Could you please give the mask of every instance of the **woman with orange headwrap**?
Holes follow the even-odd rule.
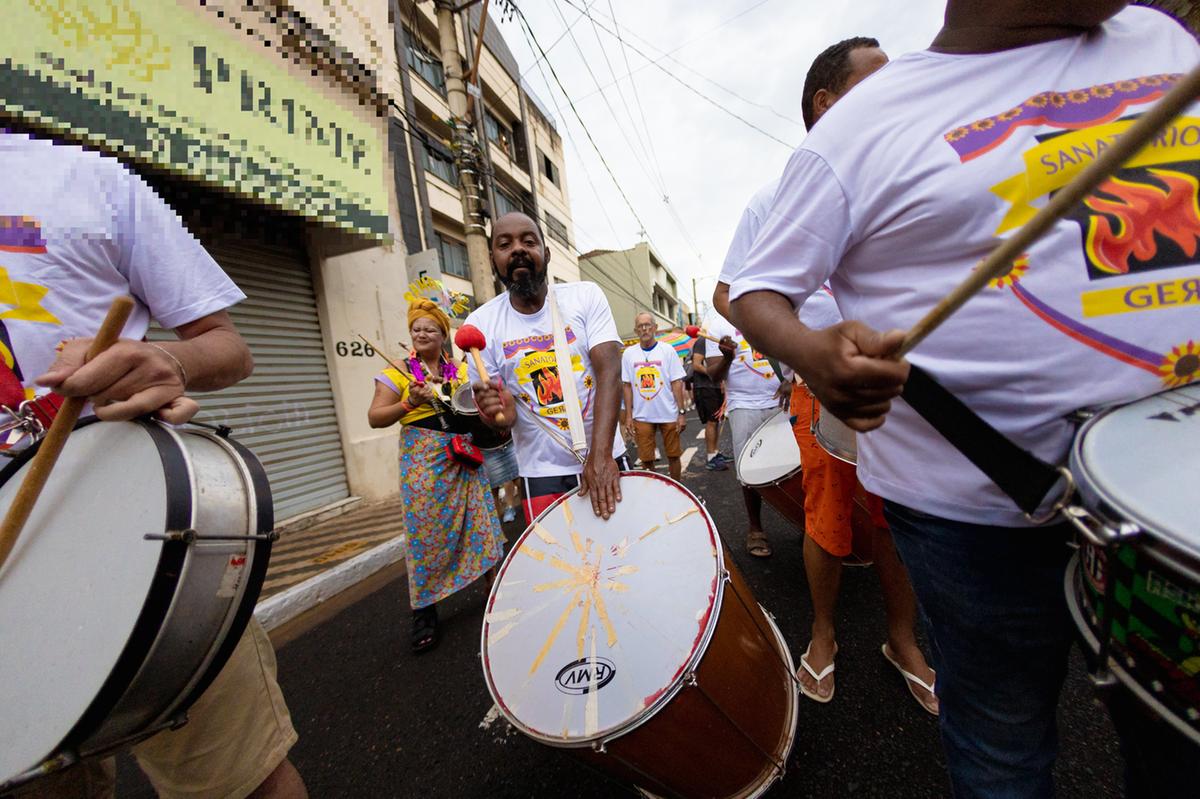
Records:
[[[382,428],[398,422],[402,425],[400,447],[401,486],[407,535],[407,555],[410,598],[413,609],[412,646],[414,652],[426,651],[438,643],[436,602],[465,587],[496,565],[502,557],[504,540],[483,468],[462,464],[446,451],[455,434],[451,429],[450,396],[468,380],[465,366],[447,359],[443,351],[451,320],[434,301],[418,298],[407,310],[412,349],[400,369],[388,368],[376,377],[375,393],[367,416],[372,427]]]

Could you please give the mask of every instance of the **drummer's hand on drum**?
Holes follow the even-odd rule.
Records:
[[[476,381],[472,385],[476,406],[484,422],[490,426],[501,429],[507,429],[513,425],[516,415],[515,400],[509,391],[501,385],[497,378],[493,378],[490,382]],[[496,422],[496,415],[503,413],[503,422]]]
[[[586,461],[580,479],[579,496],[584,497],[590,496],[594,514],[607,520],[615,511],[616,503],[621,501],[619,482],[620,471],[610,453],[597,455],[593,452]]]
[[[161,349],[146,342],[123,338],[91,361],[87,361],[86,354],[91,343],[91,338],[76,338],[64,342],[55,360],[46,372],[35,380],[38,385],[51,388],[60,395],[87,397],[92,403],[96,417],[106,421],[122,421],[153,413],[158,418],[171,424],[181,424],[189,420],[199,409],[199,404],[184,395],[185,387],[180,367]]]
[[[899,396],[908,377],[909,363],[891,359],[904,340],[905,331],[897,330],[881,333],[858,321],[845,321],[821,330],[808,330],[796,347],[804,352],[803,375],[806,383],[823,406],[857,432],[866,432],[880,427],[891,406],[891,400]]]

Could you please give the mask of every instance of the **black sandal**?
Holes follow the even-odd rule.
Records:
[[[412,612],[411,645],[413,653],[418,654],[434,648],[438,642],[437,622],[438,618],[435,604],[424,608],[416,609]]]

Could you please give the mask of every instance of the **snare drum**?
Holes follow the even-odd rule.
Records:
[[[814,396],[812,403],[812,416],[811,431],[822,448],[831,455],[852,465],[857,463],[856,433],[832,413],[822,409]]]
[[[453,427],[456,432],[469,433],[474,444],[482,450],[491,450],[500,448],[510,440],[511,434],[507,431],[497,430],[487,425],[480,417],[474,399],[472,386],[468,382],[455,390],[450,403],[454,418]]]
[[[20,538],[0,573],[0,709],[0,793],[87,756],[107,754],[184,721],[187,708],[211,683],[232,652],[252,614],[267,566],[273,518],[269,484],[258,459],[238,443],[196,427],[174,429],[152,421],[83,424],[70,435]],[[24,477],[35,446],[0,471],[0,514],[6,511]]]
[[[792,523],[804,529],[804,493],[802,483],[801,451],[793,433],[788,414],[782,410],[757,427],[737,457],[737,473],[742,484],[757,491],[766,501]]]
[[[665,796],[757,797],[782,775],[794,740],[798,707],[792,660],[778,629],[756,602],[723,546],[710,516],[692,493],[673,480],[648,472],[628,472],[621,475],[622,502],[608,522],[594,516],[589,500],[568,493],[542,512],[516,543],[502,565],[488,601],[481,643],[485,681],[500,711],[518,730],[547,745],[570,749],[594,765],[653,794]]]
[[[1100,413],[1080,429],[1070,456],[1070,470],[1078,488],[1080,503],[1063,511],[1082,534],[1082,545],[1066,574],[1067,603],[1096,663],[1098,682],[1115,680],[1193,741],[1200,744],[1200,520],[1192,494],[1200,468],[1200,388],[1200,384],[1168,391]]]

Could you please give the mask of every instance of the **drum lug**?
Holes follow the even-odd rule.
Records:
[[[722,569],[721,576],[721,581],[726,584],[731,583],[731,575],[728,570]]]
[[[599,754],[607,754],[606,741],[601,740],[593,742],[592,747],[593,751]]]
[[[1090,680],[1095,688],[1099,690],[1107,690],[1116,686],[1118,681],[1106,665],[1099,665],[1096,670],[1089,674]]]
[[[698,686],[698,679],[694,671],[686,674],[683,679],[683,683],[685,687],[694,687]]]
[[[265,534],[247,535],[224,535],[202,534],[191,528],[178,531],[169,531],[165,533],[148,533],[143,536],[143,540],[182,542],[189,545],[199,541],[254,541],[273,542],[278,540],[279,534],[276,530]]]
[[[1062,512],[1075,528],[1082,534],[1085,539],[1094,545],[1102,548],[1106,548],[1123,540],[1135,537],[1141,534],[1142,530],[1137,524],[1130,522],[1123,522],[1114,527],[1101,521],[1085,508],[1080,506],[1071,505],[1064,508]]]

